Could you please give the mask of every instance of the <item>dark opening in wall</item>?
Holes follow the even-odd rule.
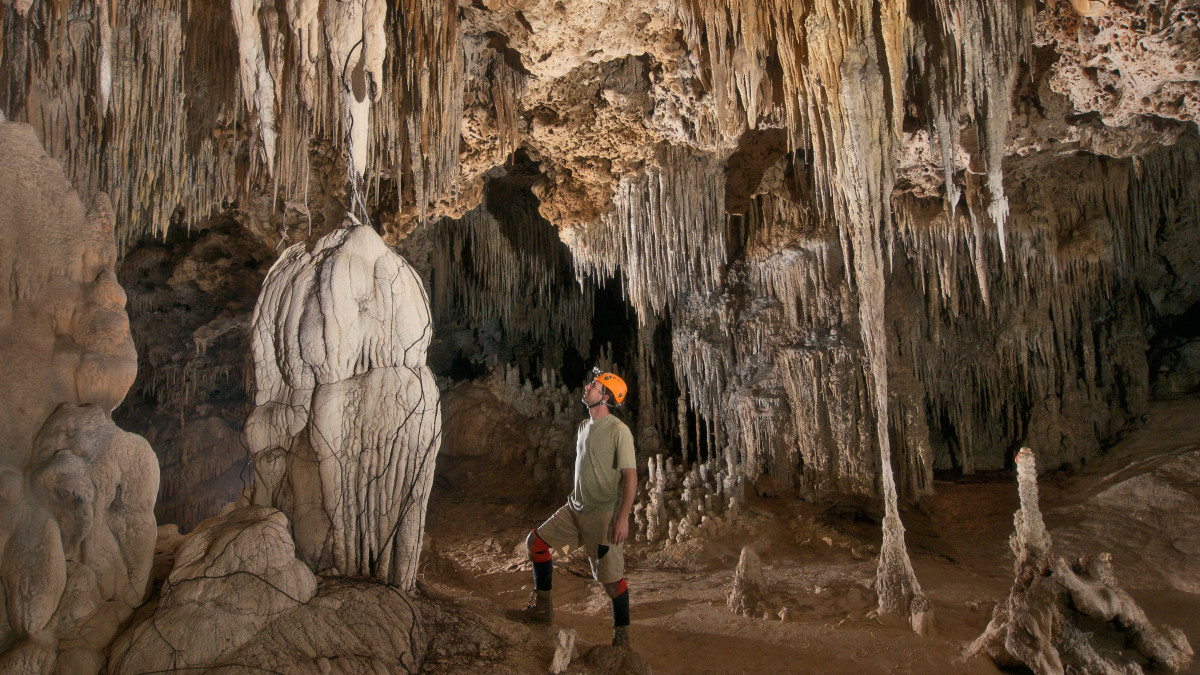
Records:
[[[117,267],[118,278],[126,292],[131,333],[138,350],[138,375],[124,402],[112,414],[114,421],[122,428],[145,437],[159,458],[161,479],[155,514],[160,523],[177,523],[185,532],[236,498],[248,479],[246,450],[241,438],[242,425],[252,403],[253,364],[250,360],[250,321],[258,293],[274,254],[255,240],[233,216],[217,216],[202,229],[172,228],[163,240],[149,235],[132,245]]]
[[[539,202],[530,189],[539,176],[536,165],[519,151],[503,172],[486,183],[483,203],[460,219],[444,219],[433,226],[431,261],[431,300],[437,337],[430,353],[430,364],[435,373],[455,380],[474,379],[495,369],[516,366],[522,380],[541,386],[544,370],[560,370],[566,362],[584,361],[582,354],[589,351],[594,287],[577,282],[569,249],[560,241],[556,228],[538,214]]]
[[[640,451],[680,453],[678,437],[678,390],[672,357],[670,320],[662,319],[639,329],[636,312],[630,303],[620,275],[597,282],[588,276],[580,282],[570,250],[561,240],[557,229],[538,214],[539,203],[531,188],[541,178],[536,165],[520,151],[502,173],[487,182],[481,206],[457,220],[445,219],[435,224],[431,232],[431,301],[435,323],[435,337],[428,360],[435,374],[457,383],[515,370],[519,380],[539,389],[549,379],[577,396],[596,366],[616,372],[629,386],[627,399],[617,412],[637,434]]]

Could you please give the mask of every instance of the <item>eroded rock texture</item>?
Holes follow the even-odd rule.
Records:
[[[255,407],[245,424],[245,438],[254,460],[253,504],[279,507],[290,519],[300,557],[320,573],[374,579],[408,588],[413,585],[435,459],[442,440],[439,394],[425,360],[432,331],[427,297],[414,270],[367,226],[341,229],[321,239],[310,253],[300,244],[285,251],[267,276],[254,314],[252,345],[255,368]]]
[[[97,672],[103,664],[103,650],[121,624],[142,601],[149,576],[156,530],[153,506],[158,487],[158,464],[146,440],[117,428],[108,414],[122,400],[136,373],[136,358],[124,309],[125,298],[113,270],[116,253],[112,212],[106,197],[99,194],[87,214],[57,161],[48,156],[29,125],[0,122],[0,309],[0,359],[6,371],[0,395],[0,573],[4,589],[0,625],[0,671],[20,673]]]
[[[412,672],[423,656],[424,641],[417,610],[396,590],[380,585],[328,580],[321,583],[297,557],[286,517],[276,509],[251,506],[206,521],[181,544],[173,567],[152,612],[124,633],[113,645],[109,669],[112,673],[145,673],[197,668],[213,668],[243,671],[266,669],[290,672],[326,672],[335,664],[339,672]]]
[[[1014,517],[1015,531],[1009,541],[1016,559],[1014,564],[1015,578],[1009,597],[997,604],[987,629],[969,648],[968,655],[986,654],[1002,666],[1025,666],[1040,674],[1071,672],[1093,673],[1142,672],[1139,660],[1128,655],[1101,653],[1083,621],[1097,618],[1107,629],[1120,631],[1142,658],[1176,673],[1191,664],[1193,650],[1181,630],[1164,625],[1155,626],[1116,581],[1108,554],[1079,558],[1072,562],[1052,554],[1052,541],[1044,525],[1038,503],[1035,458],[1026,447],[1018,454],[1017,463],[1021,507]]]
[[[1123,586],[1130,589],[1164,589],[1188,593],[1200,593],[1200,487],[1200,448],[1171,439],[1156,438],[1157,443],[1167,441],[1168,448],[1151,456],[1144,452],[1139,456],[1118,455],[1089,466],[1088,473],[1093,475],[1102,470],[1095,487],[1047,512],[1047,524],[1061,548],[1094,558],[1103,553],[1111,553],[1120,570]],[[1168,418],[1172,424],[1186,425],[1194,416],[1180,405],[1172,408]],[[1137,436],[1122,443],[1137,447]]]

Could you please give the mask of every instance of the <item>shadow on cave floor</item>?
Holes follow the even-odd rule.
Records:
[[[670,544],[635,542],[628,547],[627,576],[631,591],[633,648],[658,672],[1001,673],[986,657],[963,662],[961,650],[985,629],[995,603],[1008,595],[1014,560],[1007,544],[1018,503],[1016,480],[938,482],[936,494],[904,514],[914,569],[937,615],[938,635],[922,639],[902,621],[874,616],[876,597],[872,588],[879,537],[879,525],[829,517],[827,510],[787,495],[772,499],[748,496],[748,507],[733,533]],[[521,464],[501,465],[481,457],[442,457],[429,507],[420,583],[430,599],[466,610],[492,628],[474,632],[478,645],[430,652],[425,672],[547,672],[560,628],[577,629],[579,653],[610,639],[609,599],[589,577],[586,557],[555,558],[555,627],[524,627],[503,618],[504,609],[523,606],[533,586],[524,551],[524,535],[555,510],[566,494],[534,484]],[[1155,403],[1148,423],[1098,459],[1071,473],[1053,472],[1040,478],[1041,504],[1058,556],[1112,552],[1118,580],[1144,608],[1151,621],[1181,628],[1194,646],[1200,645],[1200,551],[1188,552],[1200,539],[1193,522],[1199,515],[1153,520],[1155,504],[1172,485],[1200,501],[1200,400]],[[770,589],[770,609],[759,616],[734,615],[725,602],[741,547],[755,547]]]

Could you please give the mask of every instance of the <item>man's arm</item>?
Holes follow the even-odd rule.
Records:
[[[614,545],[623,543],[627,539],[629,532],[629,517],[637,491],[637,472],[635,468],[621,468],[622,478],[622,498],[620,507],[610,527],[609,538]]]

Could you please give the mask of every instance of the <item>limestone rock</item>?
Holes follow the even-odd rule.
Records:
[[[114,643],[109,668],[114,673],[134,673],[209,665],[253,638],[266,625],[286,611],[307,603],[316,592],[317,580],[304,563],[297,559],[285,515],[267,507],[246,507],[221,518],[210,519],[197,528],[180,547],[153,614],[131,628]]]
[[[1196,19],[1197,4],[1193,2],[1148,4],[1131,6],[1104,0],[1059,0],[1047,4],[1037,20],[1037,43],[1053,45],[1060,54],[1052,69],[1051,88],[1070,97],[1074,108],[1081,113],[1096,112],[1110,127],[1130,124],[1141,115],[1198,122],[1200,118],[1200,28]]]
[[[98,196],[86,214],[77,194],[63,175],[60,164],[45,152],[30,126],[18,123],[0,123],[0,230],[0,312],[0,359],[5,365],[5,386],[0,389],[0,434],[12,444],[3,457],[5,462],[22,465],[30,459],[33,437],[59,403],[94,404],[108,412],[121,403],[136,374],[136,355],[124,308],[126,298],[113,273],[116,256],[112,207],[106,195]]]
[[[615,647],[607,645],[598,645],[589,649],[582,659],[590,668],[592,672],[598,675],[651,675],[653,671],[648,662],[638,652],[622,647]]]
[[[1080,623],[1081,618],[1095,619],[1126,636],[1128,643],[1150,661],[1176,673],[1190,664],[1194,654],[1183,632],[1166,625],[1154,626],[1131,598],[1116,582],[1108,554],[1081,558],[1072,563],[1052,554],[1052,542],[1039,511],[1035,460],[1032,451],[1023,447],[1017,458],[1018,478],[1021,507],[1014,516],[1015,531],[1009,541],[1016,559],[1014,584],[1007,599],[997,604],[986,630],[968,647],[968,657],[987,653],[1000,667],[1025,666],[1039,674],[1069,671],[1088,673],[1141,672],[1133,661],[1122,662],[1119,655],[1101,654],[1093,644],[1092,635]]]
[[[254,460],[253,504],[277,506],[289,516],[300,557],[320,573],[375,579],[407,588],[412,588],[435,460],[442,439],[439,394],[425,360],[432,332],[427,296],[415,272],[367,226],[339,230],[321,239],[310,253],[301,244],[286,250],[267,275],[254,315],[252,345],[255,367],[255,408],[245,423],[245,440]]]
[[[446,392],[442,400],[445,429],[441,453],[453,457],[485,456],[503,462],[521,459],[531,443],[519,427],[517,418],[510,409],[487,388],[469,383],[464,383]]]
[[[268,670],[315,675],[332,671],[351,673],[412,673],[420,670],[428,640],[419,611],[409,598],[398,589],[380,584],[339,579],[327,579],[322,581],[317,593],[306,605],[280,615],[252,639],[222,658],[213,667],[222,671],[258,672]]]
[[[334,662],[342,672],[413,672],[422,660],[425,641],[418,611],[401,591],[378,584],[326,579],[321,585],[305,564],[297,558],[285,516],[276,509],[251,505],[203,522],[182,544],[155,609],[118,638],[112,648],[109,670],[114,673],[139,673],[190,668],[269,669],[303,673],[325,672]]]
[[[1093,558],[1109,552],[1118,562],[1125,588],[1172,589],[1186,593],[1200,593],[1200,451],[1185,448],[1158,456],[1134,461],[1105,477],[1099,487],[1079,503],[1059,507],[1052,514],[1053,521],[1065,523],[1054,528],[1054,540],[1066,549]]]
[[[0,361],[4,368],[4,386],[0,387],[0,436],[6,441],[0,452],[0,579],[4,587],[4,614],[0,621],[0,670],[17,673],[96,672],[103,666],[103,651],[120,625],[143,600],[152,562],[156,526],[152,510],[158,487],[158,464],[146,440],[116,428],[108,414],[124,397],[136,373],[136,358],[124,308],[125,296],[113,272],[116,253],[111,205],[101,193],[87,214],[56,161],[47,156],[29,125],[0,122],[0,285]]]
[[[565,671],[569,665],[572,659],[578,656],[578,652],[575,646],[578,632],[574,629],[564,629],[559,631],[553,659],[549,670],[556,675]]]

